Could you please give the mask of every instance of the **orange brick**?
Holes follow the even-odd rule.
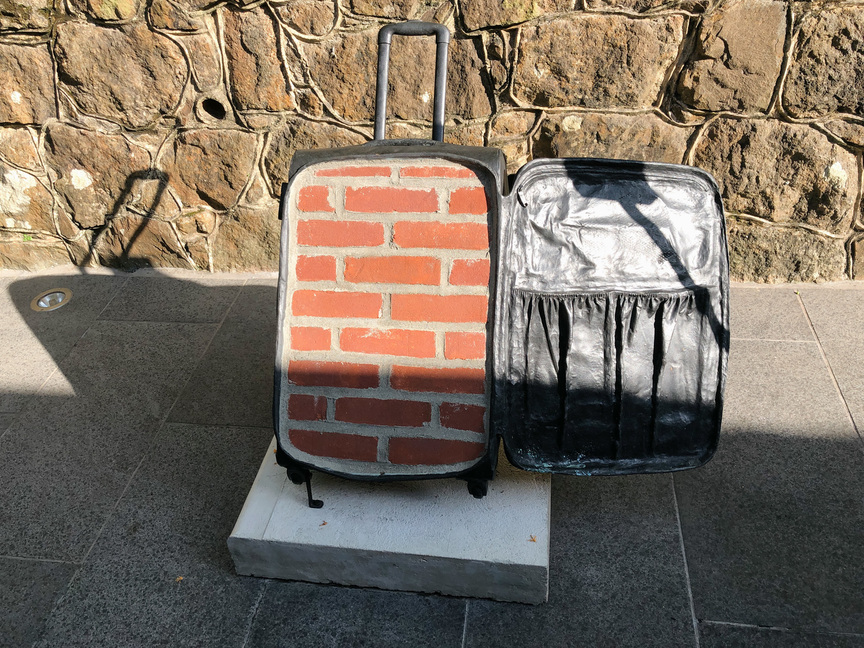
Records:
[[[477,432],[481,434],[485,432],[484,423],[484,416],[486,408],[482,406],[445,402],[440,405],[440,420],[443,427]]]
[[[445,357],[448,359],[481,359],[485,358],[486,345],[486,337],[485,333],[473,332],[445,332]]]
[[[401,169],[400,175],[404,178],[408,177],[425,178],[473,178],[477,176],[471,169],[465,168],[441,167],[405,167]]]
[[[487,213],[488,208],[485,191],[484,187],[474,187],[472,188],[459,188],[451,191],[449,209],[449,214],[470,214],[477,215]]]
[[[309,316],[335,318],[379,318],[383,301],[382,294],[304,290],[296,290],[292,297],[292,314],[299,316]]]
[[[288,370],[288,383],[299,386],[316,386],[354,388],[361,389],[379,387],[379,366],[371,364],[358,364],[339,362],[327,362],[290,360]]]
[[[454,440],[419,438],[402,438],[394,437],[389,440],[388,455],[389,463],[404,465],[434,465],[462,463],[479,459],[485,452],[486,448],[485,444]]]
[[[455,249],[484,250],[488,249],[488,229],[486,225],[481,223],[450,223],[402,221],[394,224],[394,242],[398,247],[409,248]]]
[[[298,210],[305,212],[334,212],[335,208],[331,204],[329,198],[329,188],[322,186],[307,186],[300,189],[298,196]]]
[[[335,405],[335,418],[339,421],[361,424],[408,427],[419,427],[431,420],[431,404],[427,402],[391,399],[387,400],[360,398],[338,398]]]
[[[316,246],[345,247],[370,247],[382,245],[384,241],[384,226],[380,223],[353,221],[305,220],[298,223],[297,236],[299,245]]]
[[[452,295],[394,294],[391,298],[391,316],[393,320],[428,322],[486,322],[487,316],[487,297],[480,295]]]
[[[344,328],[340,336],[340,348],[344,351],[371,354],[380,354],[424,358],[435,358],[435,334],[431,331],[426,331],[391,329],[387,330],[363,328]]]
[[[388,257],[364,257],[354,258],[350,257],[345,260],[345,280],[354,283],[387,283],[436,285],[440,284],[440,260],[432,257],[414,257],[390,256]]]
[[[485,370],[470,368],[438,368],[403,366],[394,365],[391,372],[390,386],[395,389],[416,392],[457,393],[483,394],[485,390]]]
[[[366,187],[356,188],[348,187],[346,191],[345,205],[347,211],[365,213],[421,213],[436,212],[438,208],[438,201],[436,189],[419,189],[388,187]]]
[[[318,432],[306,430],[293,429],[289,431],[289,441],[300,451],[317,456],[360,461],[376,461],[378,441],[377,437],[372,437],[331,432]]]
[[[391,169],[388,167],[374,166],[354,166],[352,167],[345,167],[321,170],[317,171],[315,175],[319,177],[389,177],[391,174]]]
[[[329,329],[310,327],[291,327],[291,348],[294,350],[306,351],[323,350],[329,350],[331,347],[331,333]]]
[[[326,397],[317,397],[312,395],[298,394],[292,394],[289,396],[288,409],[288,415],[290,420],[326,420],[327,416],[327,401]]]
[[[489,259],[456,259],[453,262],[449,278],[449,284],[455,285],[487,286],[489,282],[490,270],[490,263]]]
[[[329,256],[299,256],[295,267],[296,276],[299,281],[332,281],[336,279],[336,261],[335,257]]]

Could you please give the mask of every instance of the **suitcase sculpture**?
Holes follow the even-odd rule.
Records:
[[[729,342],[728,264],[723,211],[716,184],[706,172],[687,166],[598,159],[538,159],[519,169],[509,194],[504,155],[497,149],[443,143],[448,30],[439,24],[411,21],[384,27],[380,32],[374,141],[359,146],[295,153],[279,205],[282,222],[274,412],[278,462],[296,484],[306,483],[310,507],[322,506],[311,494],[310,469],[354,479],[382,481],[450,477],[466,478],[470,494],[482,498],[495,471],[500,439],[512,464],[526,470],[585,475],[644,473],[694,468],[710,460],[718,440]],[[391,35],[435,35],[437,47],[432,141],[384,139]]]

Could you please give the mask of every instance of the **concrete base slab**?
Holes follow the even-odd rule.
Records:
[[[305,487],[291,484],[284,469],[275,464],[275,439],[264,459],[228,543],[238,573],[244,575],[494,599],[538,604],[547,600],[549,553],[551,476],[516,470],[501,456],[497,478],[489,484],[489,494],[479,501],[469,495],[464,481],[453,479],[387,483],[355,482],[317,473],[313,477],[313,496],[324,501],[323,509],[308,508]]]

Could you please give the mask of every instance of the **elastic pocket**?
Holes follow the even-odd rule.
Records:
[[[718,352],[708,324],[708,295],[704,291],[686,290],[666,293],[629,293],[613,292],[558,295],[524,291],[514,291],[510,321],[510,356],[508,382],[508,449],[535,468],[574,472],[596,468],[616,468],[619,473],[651,461],[661,470],[664,458],[696,456],[712,443]]]

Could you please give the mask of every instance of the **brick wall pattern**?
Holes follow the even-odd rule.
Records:
[[[286,372],[281,386],[279,434],[282,446],[295,460],[350,475],[430,475],[458,473],[471,467],[487,453],[488,439],[487,323],[489,319],[489,203],[484,185],[473,170],[444,160],[389,158],[385,161],[318,164],[301,172],[292,185],[290,212],[287,222],[289,247],[283,328],[282,366]]]

